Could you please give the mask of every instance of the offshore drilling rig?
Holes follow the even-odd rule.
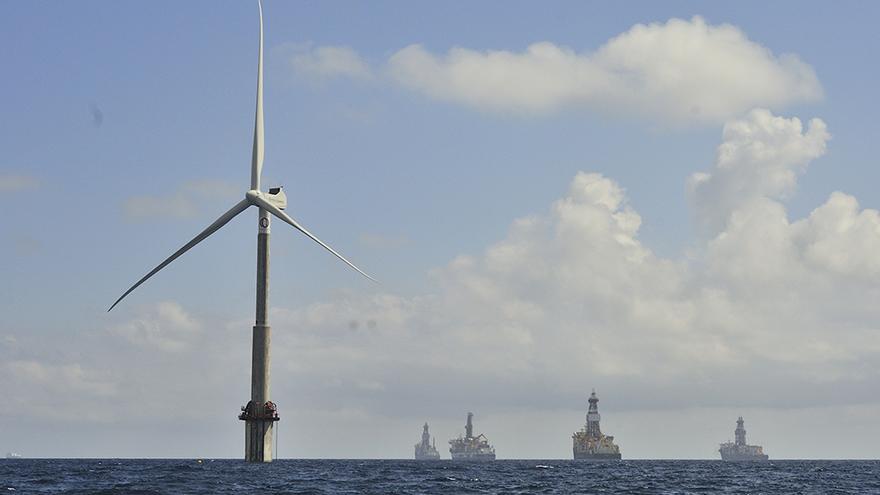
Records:
[[[465,436],[450,440],[450,453],[453,460],[480,461],[495,461],[495,449],[488,443],[488,439],[482,434],[473,437],[473,422],[472,424],[473,413],[468,412],[465,430]]]
[[[720,444],[719,452],[723,461],[764,461],[768,460],[768,455],[763,452],[763,447],[756,445],[747,445],[746,440],[746,432],[743,418],[740,416],[737,421],[737,426],[735,430],[735,442],[728,442]]]
[[[575,460],[621,460],[619,446],[614,443],[614,437],[602,434],[599,424],[600,418],[597,405],[599,400],[594,389],[588,400],[589,406],[586,418],[586,424],[580,431],[573,433],[573,455]]]
[[[421,441],[415,445],[415,460],[440,460],[440,455],[436,448],[436,444],[433,442],[429,433],[429,427],[427,421],[423,427],[423,431]]]

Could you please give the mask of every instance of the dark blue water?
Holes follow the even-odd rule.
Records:
[[[16,459],[0,461],[0,492],[11,494],[27,493],[46,494],[239,494],[243,493],[344,494],[658,494],[880,494],[880,461],[773,461],[766,463],[723,463],[719,461],[632,461],[589,463],[564,460],[542,461],[497,461],[493,463],[470,464],[447,461],[423,462],[392,460],[282,460],[266,465],[251,465],[238,460],[206,460],[202,463],[192,460],[91,460]]]

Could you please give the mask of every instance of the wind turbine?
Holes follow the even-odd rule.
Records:
[[[270,401],[269,372],[271,331],[268,320],[269,241],[271,216],[277,217],[320,245],[359,273],[371,280],[376,281],[307,230],[283,211],[287,203],[286,196],[281,187],[270,188],[267,192],[262,192],[260,185],[264,153],[263,95],[263,23],[262,0],[259,0],[260,27],[255,122],[250,187],[244,198],[186,244],[162,262],[133,285],[118,298],[108,310],[109,312],[130,293],[166,266],[228,223],[232,219],[250,207],[255,206],[259,209],[258,222],[256,305],[255,325],[253,329],[251,399],[243,409],[238,418],[245,421],[245,460],[252,462],[271,462],[273,450],[272,437],[274,422],[279,420],[276,405]]]

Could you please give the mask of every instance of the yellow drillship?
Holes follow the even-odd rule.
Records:
[[[599,426],[600,418],[597,405],[598,399],[594,389],[588,401],[589,405],[586,424],[580,431],[573,433],[573,455],[575,460],[617,460],[621,459],[620,449],[614,442],[614,437],[602,434]]]

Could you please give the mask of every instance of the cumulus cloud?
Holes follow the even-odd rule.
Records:
[[[384,73],[394,83],[432,98],[490,111],[536,114],[576,108],[646,117],[663,122],[684,123],[698,122],[717,123],[741,114],[756,106],[776,109],[795,103],[814,101],[822,97],[822,89],[812,67],[791,54],[776,55],[731,24],[711,25],[698,15],[689,20],[671,19],[665,23],[639,24],[611,39],[593,52],[581,52],[549,42],[534,43],[521,52],[502,50],[479,50],[456,47],[443,54],[434,54],[417,44],[405,47],[389,57]],[[293,57],[294,65],[305,74],[362,76],[369,73],[366,63],[349,48],[320,47]]]
[[[786,199],[794,192],[798,175],[804,172],[808,163],[824,154],[830,136],[824,122],[819,119],[812,119],[805,130],[799,119],[775,116],[765,109],[755,109],[744,118],[725,123],[721,144],[718,148],[715,165],[710,172],[694,173],[687,182],[695,213],[702,226],[714,232],[719,231],[727,221],[730,214],[738,208],[758,198]]]
[[[372,69],[352,48],[344,46],[324,46],[314,47],[310,45],[297,45],[289,44],[285,48],[292,53],[289,59],[292,66],[297,73],[310,78],[319,79],[338,77],[366,80],[373,78]]]
[[[793,236],[802,247],[804,259],[812,265],[823,268],[843,276],[862,277],[869,281],[875,281],[880,274],[880,215],[875,209],[861,209],[855,197],[839,192],[834,192],[824,204],[812,212],[808,218],[799,221],[792,225]]]
[[[0,173],[0,192],[16,192],[34,189],[39,185],[37,179],[31,176],[11,173]]]
[[[433,274],[438,283],[438,293],[413,299],[387,294],[364,299],[349,297],[332,303],[322,303],[277,316],[286,324],[302,329],[288,340],[279,336],[280,344],[297,355],[283,360],[314,373],[398,383],[403,379],[387,369],[406,369],[409,376],[425,380],[438,395],[453,391],[456,381],[468,382],[474,390],[469,399],[494,388],[491,398],[511,401],[521,393],[537,392],[547,380],[557,383],[552,390],[581,388],[585,376],[649,377],[653,374],[682,369],[681,360],[686,357],[704,362],[720,361],[694,328],[692,303],[685,298],[687,270],[678,263],[658,258],[637,239],[641,218],[628,204],[621,186],[598,174],[580,173],[575,177],[566,196],[554,203],[548,213],[519,219],[511,227],[508,237],[479,256],[460,256]],[[367,319],[377,322],[374,329],[351,329],[346,322]]]
[[[490,110],[505,111],[542,112],[577,106],[629,113],[683,122],[692,121],[718,122],[756,106],[776,107],[820,98],[822,90],[812,68],[793,55],[776,56],[766,48],[751,40],[739,29],[730,25],[709,25],[699,16],[689,20],[672,19],[663,24],[638,25],[610,40],[593,53],[578,53],[569,48],[546,42],[530,45],[524,52],[480,51],[455,47],[443,56],[431,54],[419,45],[412,45],[394,54],[389,61],[392,76],[400,84],[432,97]]]
[[[179,187],[174,193],[165,196],[139,195],[127,198],[123,204],[123,211],[127,218],[134,220],[142,220],[158,218],[192,218],[200,211],[199,207],[202,202],[217,199],[233,199],[239,194],[239,190],[233,185],[223,181],[215,180],[200,180],[188,182]]]
[[[165,301],[158,304],[140,316],[130,321],[112,328],[110,332],[138,346],[156,349],[168,352],[179,352],[187,349],[201,330],[202,324],[186,312],[178,303],[171,301]]]
[[[275,310],[275,327],[292,329],[276,337],[279,373],[297,377],[303,392],[317,402],[343,407],[344,403],[323,396],[328,387],[375,413],[392,414],[396,408],[420,410],[402,398],[426,389],[438,399],[424,407],[445,410],[447,403],[483,404],[487,407],[566,407],[577,393],[592,384],[613,388],[629,407],[715,407],[746,402],[763,407],[810,403],[818,389],[843,402],[860,400],[880,374],[880,310],[875,303],[880,291],[869,283],[880,273],[880,213],[860,207],[853,197],[836,192],[807,218],[791,221],[781,200],[795,188],[796,173],[824,151],[828,131],[815,119],[805,131],[796,119],[783,119],[761,110],[726,126],[717,162],[705,184],[742,192],[748,200],[726,204],[727,221],[718,232],[687,257],[668,258],[657,255],[638,237],[642,217],[629,205],[624,188],[606,176],[582,172],[573,178],[567,192],[545,212],[514,220],[506,237],[478,255],[461,255],[433,272],[436,289],[424,296],[342,294],[335,299],[292,310]],[[697,209],[712,206],[697,200]]]

